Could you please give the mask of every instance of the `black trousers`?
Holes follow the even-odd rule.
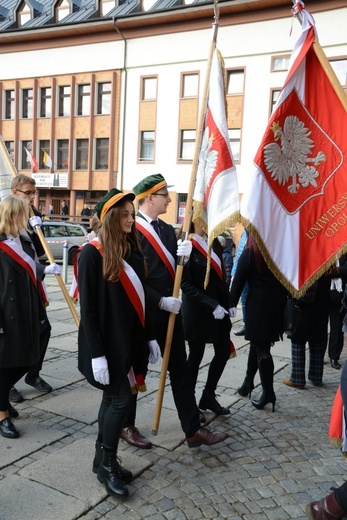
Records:
[[[205,390],[210,393],[214,393],[220,378],[230,357],[230,334],[228,330],[221,330],[219,341],[213,343],[214,351],[214,356],[209,367]],[[190,371],[192,384],[195,390],[199,369],[201,363],[204,355],[206,343],[200,342],[196,342],[188,341],[189,348],[188,363]]]
[[[329,308],[330,330],[328,345],[328,354],[329,358],[335,360],[339,360],[343,348],[344,336],[342,329],[342,325],[344,314],[340,312],[341,310],[341,302],[330,301]]]
[[[116,392],[112,387],[104,389],[98,416],[98,428],[99,426],[98,438],[103,444],[105,448],[112,451],[117,450],[121,431],[128,411],[131,404],[132,394],[129,381],[126,375],[122,381]]]
[[[9,407],[9,393],[11,389],[23,376],[27,371],[28,367],[8,367],[4,368],[0,368],[0,411],[7,411]]]
[[[51,334],[51,326],[49,321],[46,316],[46,319],[40,322],[40,333],[39,337],[40,347],[40,355],[38,361],[28,370],[27,375],[28,379],[33,379],[39,376],[47,349]]]
[[[193,386],[191,380],[189,366],[187,360],[181,315],[179,313],[176,317],[168,366],[168,371],[174,400],[183,432],[184,432],[186,437],[191,437],[200,429],[199,410],[196,403]],[[165,345],[169,313],[162,311],[159,312],[153,318],[153,329],[160,348],[163,355]],[[123,426],[129,426],[134,425],[134,420],[136,412],[136,395],[133,399]]]

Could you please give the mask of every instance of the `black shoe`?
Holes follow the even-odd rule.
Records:
[[[275,410],[276,395],[274,393],[270,394],[265,391],[264,390],[259,400],[252,400],[251,402],[254,407],[260,410],[261,410],[267,405],[265,404],[271,403],[272,405],[272,412],[276,411]]]
[[[245,334],[245,327],[244,327],[238,331],[235,331],[234,334],[236,336],[244,336]]]
[[[215,394],[204,391],[200,400],[199,405],[199,409],[204,410],[204,411],[208,409],[215,413],[216,415],[221,416],[230,415],[230,410],[227,408],[221,406],[216,399]]]
[[[52,387],[39,376],[36,377],[31,379],[27,377],[25,377],[25,383],[33,387],[40,392],[47,393],[51,392],[52,391]]]
[[[18,403],[23,401],[24,399],[22,394],[14,387],[12,387],[9,394],[9,399],[10,401]]]
[[[119,464],[115,453],[110,453],[110,454],[103,452],[103,459],[100,465],[97,473],[97,477],[99,482],[103,483],[108,494],[112,496],[119,497],[126,497],[130,494],[119,472]]]
[[[241,386],[237,390],[238,394],[243,397],[248,397],[250,400],[252,391],[254,388],[254,384],[252,383],[247,383],[246,379]]]
[[[337,370],[341,368],[341,366],[338,361],[339,360],[335,360],[331,359],[330,362],[332,368],[337,369]]]
[[[101,441],[96,441],[95,448],[95,454],[93,462],[92,471],[97,474],[102,461],[103,453],[103,447]],[[126,483],[130,482],[133,478],[132,472],[121,466],[121,460],[118,456],[116,459],[116,468],[122,480]]]
[[[15,426],[14,425],[10,417],[7,417],[1,421],[0,422],[0,433],[3,437],[10,438],[17,438],[19,437],[19,433]]]
[[[9,403],[9,405],[8,409],[9,415],[11,419],[16,418],[20,415],[19,414],[17,410]]]

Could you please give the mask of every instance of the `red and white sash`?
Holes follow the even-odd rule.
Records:
[[[192,245],[202,254],[207,258],[208,258],[208,253],[207,244],[205,240],[200,236],[196,234],[195,233],[191,239]],[[220,259],[215,252],[211,251],[211,264],[213,268],[222,281],[223,279],[223,275],[221,261]]]
[[[140,217],[136,217],[136,226],[137,230],[143,234],[157,253],[167,268],[174,281],[175,278],[175,271],[176,263],[174,258],[162,242],[152,226],[146,219]]]
[[[119,279],[124,289],[138,316],[143,327],[144,327],[145,323],[145,299],[143,287],[141,282],[139,278],[133,268],[124,260],[121,260],[125,269],[121,271]],[[88,243],[97,248],[101,255],[103,255],[103,251],[100,243],[97,238]]]
[[[12,240],[7,239],[0,242],[0,249],[6,253],[16,262],[23,268],[27,271],[35,287],[37,287],[36,268],[36,264],[34,260],[27,254],[25,252],[21,246]]]

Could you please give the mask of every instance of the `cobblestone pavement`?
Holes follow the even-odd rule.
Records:
[[[276,405],[275,414],[268,405],[263,411],[256,410],[247,398],[240,398],[236,390],[243,380],[249,347],[243,337],[232,336],[238,355],[229,361],[218,388],[220,404],[230,407],[231,415],[227,418],[218,418],[207,412],[208,426],[213,432],[229,432],[230,436],[225,442],[212,447],[188,448],[179,425],[169,385],[166,390],[157,436],[152,433],[160,366],[152,365],[147,380],[148,391],[140,395],[137,426],[155,444],[151,450],[139,450],[121,441],[120,448],[123,465],[133,471],[135,477],[129,486],[130,496],[125,501],[109,497],[91,470],[97,428],[96,421],[101,394],[86,383],[77,369],[77,328],[55,278],[45,277],[50,298],[49,315],[52,326],[52,336],[41,375],[55,388],[51,394],[40,394],[20,380],[16,386],[26,399],[16,406],[21,416],[15,422],[22,436],[17,441],[0,437],[0,475],[1,485],[0,520],[61,520],[86,519],[172,520],[189,519],[269,520],[305,519],[305,504],[328,493],[331,486],[340,484],[345,480],[346,464],[339,450],[331,447],[327,433],[331,406],[341,373],[325,364],[324,386],[317,388],[308,383],[303,391],[284,386],[282,380],[290,374],[290,344],[287,339],[274,347]],[[213,350],[208,345],[197,385],[197,400],[201,394]],[[234,323],[234,331],[241,326],[239,310]],[[260,391],[258,378],[253,395],[257,396]],[[71,280],[71,270],[69,266],[68,287]]]

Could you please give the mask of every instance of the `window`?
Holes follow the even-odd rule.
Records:
[[[278,89],[272,89],[271,92],[271,99],[270,103],[271,103],[270,109],[270,113],[271,115],[277,102],[277,100],[281,91]]]
[[[78,90],[77,111],[77,115],[89,116],[90,112],[90,87],[89,83],[84,85],[78,85]]]
[[[109,139],[107,138],[97,138],[96,141],[95,165],[96,169],[107,170],[108,168],[108,161],[109,143]]]
[[[101,0],[100,5],[101,3],[101,16],[103,16],[107,14],[114,8],[118,5],[118,0],[117,2],[114,0]]]
[[[272,72],[283,71],[284,71],[288,70],[289,66],[290,56],[288,55],[286,56],[282,56],[274,57],[272,58],[271,69]]]
[[[31,164],[27,156],[26,150],[27,150],[32,154],[33,154],[32,149],[32,141],[22,141],[21,158],[21,168],[24,170],[31,170]]]
[[[14,141],[5,141],[5,143],[4,143],[9,155],[12,162],[14,165]]]
[[[33,89],[23,89],[22,92],[22,117],[25,118],[32,118],[33,114]]]
[[[153,131],[142,131],[141,133],[140,156],[140,161],[153,161],[154,159],[154,150],[155,136],[155,132]]]
[[[69,140],[65,139],[62,139],[57,141],[57,163],[58,169],[62,170],[63,169],[68,169],[68,154]]]
[[[71,87],[69,86],[59,86],[58,91],[58,116],[64,117],[70,116],[71,98]]]
[[[181,97],[183,98],[188,97],[197,97],[198,95],[198,90],[199,78],[198,74],[183,74],[182,83],[182,93]]]
[[[342,59],[340,60],[331,60],[330,63],[340,83],[346,92],[347,94],[347,59]]]
[[[76,142],[76,169],[79,170],[86,170],[88,167],[88,152],[89,140],[87,139],[77,139]]]
[[[70,14],[70,8],[71,10],[70,3],[68,0],[62,0],[56,7],[56,19],[58,22]]]
[[[189,160],[189,161],[193,160],[194,156],[196,136],[196,130],[181,130],[180,149],[180,154],[179,159],[182,160]]]
[[[233,156],[235,162],[240,162],[240,145],[241,133],[241,129],[229,129],[228,131],[229,135],[230,143]]]
[[[157,78],[155,77],[145,77],[147,78],[142,78],[142,94],[141,99],[144,100],[152,100],[156,99],[157,95]]]
[[[15,111],[15,91],[13,90],[6,90],[5,93],[5,119],[14,119]]]
[[[40,89],[40,108],[39,117],[51,117],[51,113],[52,91],[50,87],[45,87]]]
[[[40,146],[39,153],[39,166],[41,170],[43,170],[47,168],[47,166],[43,161],[44,151],[49,157],[50,153],[50,141],[48,140],[40,140],[39,143],[39,148]]]
[[[31,20],[31,12],[29,7],[24,1],[21,8],[18,12],[18,26],[21,27],[26,23]]]
[[[243,94],[244,88],[244,70],[229,70],[227,73],[227,93],[228,95],[239,94]]]
[[[111,100],[111,83],[99,83],[97,87],[97,114],[110,114]]]

